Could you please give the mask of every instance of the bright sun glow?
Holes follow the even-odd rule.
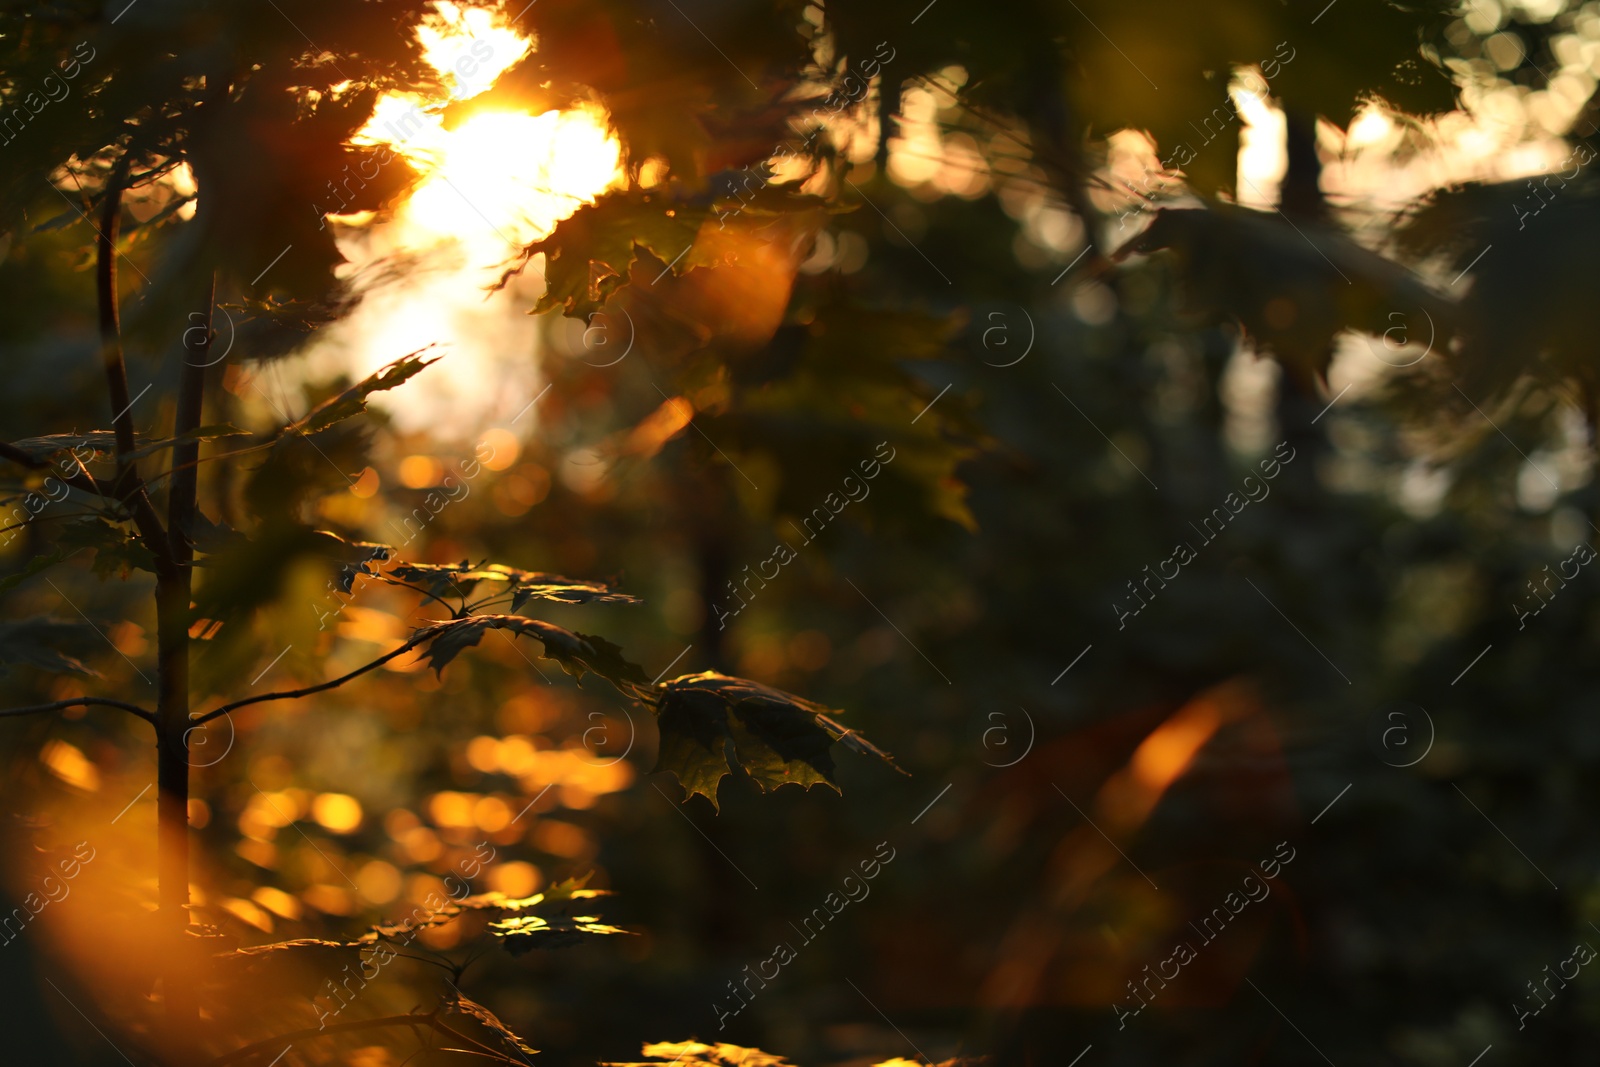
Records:
[[[506,112],[487,112],[474,115],[452,131],[437,127],[404,146],[427,176],[400,211],[403,219],[440,238],[491,230],[505,243],[522,244],[547,234],[559,220],[609,187],[619,175],[620,146],[606,128],[603,112],[577,109],[536,115]]]
[[[420,173],[420,182],[390,216],[344,216],[337,236],[351,276],[389,279],[369,289],[352,315],[327,332],[309,354],[307,369],[312,377],[336,372],[363,376],[400,355],[434,343],[450,356],[430,377],[428,389],[398,390],[379,400],[405,427],[444,423],[467,433],[525,408],[537,387],[537,331],[526,311],[544,285],[536,268],[514,279],[510,289],[486,300],[485,289],[521,249],[621,181],[621,148],[604,109],[595,104],[539,114],[483,107],[445,125],[446,106],[479,97],[536,45],[507,24],[498,12],[440,0],[416,32],[428,63],[438,72],[446,92],[437,96],[395,92],[383,95],[355,143],[387,146]],[[383,265],[399,259],[417,266],[397,277]]]
[[[356,143],[387,145],[423,174],[423,181],[400,210],[400,223],[417,227],[417,244],[452,237],[470,241],[474,252],[492,252],[496,245],[517,247],[543,236],[584,202],[591,202],[620,178],[620,146],[609,130],[604,109],[592,106],[538,115],[507,111],[481,111],[447,130],[441,112],[444,105],[480,95],[534,47],[532,41],[497,23],[495,13],[442,0],[417,31],[427,61],[453,89],[447,99],[429,100],[414,94],[390,93],[381,98]]]
[[[436,14],[423,20],[415,35],[424,48],[424,59],[442,75],[457,80],[457,97],[474,95],[489,87],[498,76],[523,58],[533,48],[533,42],[508,26],[497,25],[495,13],[491,9],[465,7],[450,0],[441,0],[435,4]]]

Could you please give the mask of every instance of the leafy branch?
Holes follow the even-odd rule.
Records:
[[[579,680],[588,672],[609,680],[621,693],[654,712],[661,737],[656,770],[673,772],[689,795],[702,794],[716,807],[721,778],[741,767],[764,792],[785,784],[837,786],[831,748],[837,743],[904,773],[890,755],[838,721],[832,709],[757,682],[709,671],[654,684],[610,641],[518,615],[484,614],[451,619],[422,627],[398,647],[340,677],[320,684],[255,696],[225,704],[195,719],[198,725],[252,704],[299,698],[336,688],[426,644],[428,665],[439,673],[464,649],[476,646],[491,629],[537,638],[543,646],[543,654]]]

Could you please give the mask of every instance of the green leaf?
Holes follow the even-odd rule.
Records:
[[[99,673],[72,656],[53,647],[60,640],[82,642],[94,636],[96,631],[87,623],[45,618],[32,618],[0,624],[0,665],[24,665],[55,673],[73,673],[99,678]]]
[[[607,584],[573,579],[539,572],[531,572],[498,564],[481,564],[475,567],[464,560],[461,564],[420,564],[404,562],[392,567],[387,573],[410,584],[423,588],[436,597],[451,595],[463,597],[479,582],[503,583],[512,597],[512,611],[518,610],[531,599],[539,599],[568,604],[599,603],[641,603],[636,597],[615,592]]]
[[[672,771],[690,796],[701,794],[718,807],[717,792],[721,779],[737,764],[744,769],[764,792],[785,784],[825,785],[838,791],[830,748],[837,741],[856,752],[873,756],[894,767],[892,757],[834,720],[822,706],[756,682],[708,671],[664,682],[655,706],[661,738],[656,771]],[[728,742],[733,743],[733,758],[727,752]]]
[[[510,615],[481,615],[437,625],[428,652],[428,664],[438,673],[464,649],[478,645],[485,633],[492,629],[509,630],[514,634],[536,637],[544,646],[544,657],[556,660],[566,672],[581,680],[584,672],[592,672],[610,681],[625,693],[632,693],[648,682],[643,670],[623,657],[621,648],[602,638],[574,632],[546,622]]]
[[[438,361],[439,357],[429,360],[421,357],[424,348],[398,359],[336,396],[319,405],[301,419],[285,428],[284,433],[314,434],[364,412],[367,400],[372,393],[396,388],[428,366]]]

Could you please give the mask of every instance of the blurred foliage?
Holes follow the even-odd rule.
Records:
[[[1238,206],[1236,83],[1262,86],[1302,134],[1378,101],[1411,131],[1476,91],[1592,93],[1600,12],[1591,6],[1277,1],[888,6],[548,0],[496,9],[538,45],[484,95],[439,106],[445,120],[602,103],[623,146],[623,182],[525,248],[505,277],[542,276],[541,396],[535,429],[396,428],[383,405],[466,367],[416,351],[368,378],[326,380],[301,367],[299,418],[281,397],[284,356],[363,296],[326,219],[323,188],[377,151],[351,142],[382,91],[448,92],[411,31],[434,8],[417,2],[199,4],[0,4],[0,122],[6,126],[4,355],[7,707],[98,694],[151,703],[156,673],[149,556],[122,501],[60,487],[81,471],[113,479],[90,264],[96,214],[120,166],[131,189],[120,255],[132,376],[156,386],[136,411],[139,451],[159,497],[180,449],[202,441],[193,649],[191,761],[195,938],[218,966],[205,983],[208,1048],[271,1064],[277,1035],[390,1017],[393,1028],[298,1039],[281,1064],[451,1061],[446,1045],[535,1062],[828,1063],[934,1062],[1131,1063],[1470,1063],[1488,1047],[1525,1062],[1579,1063],[1600,1016],[1590,977],[1543,984],[1600,915],[1593,830],[1595,575],[1561,568],[1596,529],[1594,315],[1580,289],[1593,234],[1592,105],[1562,129],[1552,177],[1439,190],[1395,217],[1355,205],[1292,205],[1305,157],[1291,158],[1280,212]],[[155,951],[137,934],[155,900],[153,755],[144,723],[79,710],[8,721],[4,892],[26,916],[0,979],[19,1063],[148,1060]],[[213,274],[220,306],[243,311],[236,348],[213,371],[202,430],[170,434],[181,339]],[[1112,133],[1142,131],[1161,171],[1151,194],[1113,172]],[[402,159],[343,210],[390,214],[418,176]],[[610,685],[561,685],[516,643],[524,633],[566,670]],[[255,709],[251,699],[354,676],[351,684]],[[84,839],[97,851],[74,877],[42,881]],[[602,322],[633,344],[620,359],[592,340]],[[484,954],[493,938],[564,951]],[[1374,361],[1351,397],[1325,384]],[[1180,978],[1152,976],[1190,944]]]

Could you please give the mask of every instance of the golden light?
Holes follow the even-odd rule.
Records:
[[[297,920],[301,918],[303,910],[299,899],[278,888],[270,886],[263,886],[256,889],[251,895],[251,899],[258,905],[282,919]]]
[[[620,145],[606,127],[605,113],[595,106],[565,112],[550,111],[540,115],[494,111],[475,114],[452,130],[439,124],[412,137],[399,147],[427,176],[401,209],[401,218],[435,238],[470,238],[474,244],[489,246],[496,242],[517,247],[550,233],[557,222],[610,187],[620,176]]]
[[[476,795],[459,793],[454,791],[443,791],[434,795],[427,803],[428,814],[436,826],[451,828],[462,828],[475,826],[474,810],[477,799]]]
[[[359,828],[363,816],[362,807],[356,799],[348,795],[335,793],[323,793],[316,797],[311,808],[312,815],[318,823],[331,832],[339,834],[348,834]]]
[[[418,826],[404,833],[400,841],[411,861],[417,863],[428,863],[438,858],[443,850],[442,844],[433,830],[425,826]]]
[[[605,110],[594,105],[540,114],[495,110],[475,113],[447,130],[441,113],[446,105],[479,96],[533,49],[533,41],[500,22],[497,11],[440,0],[415,31],[425,59],[452,88],[444,99],[394,91],[378,99],[373,115],[354,140],[356,144],[388,146],[423,174],[423,180],[399,211],[403,234],[410,245],[462,238],[487,253],[497,245],[520,246],[542,236],[583,203],[591,201],[620,178],[620,145],[609,131]]]
[[[682,396],[670,398],[642,421],[628,435],[622,451],[644,458],[653,457],[665,443],[684,430],[691,422],[695,413],[693,404]]]
[[[497,23],[497,13],[493,9],[468,7],[450,0],[435,0],[435,14],[425,16],[415,33],[424,50],[424,59],[442,75],[456,79],[458,98],[474,95],[488,88],[499,75],[519,61],[531,50],[533,42],[524,38],[511,28]]]
[[[230,898],[222,901],[220,905],[222,909],[241,921],[266,933],[272,933],[273,923],[271,916],[254,902],[240,898]]]
[[[374,859],[368,862],[358,870],[355,880],[362,897],[370,903],[378,905],[387,904],[399,896],[402,886],[402,875],[399,869],[386,861]]]
[[[546,853],[563,858],[572,859],[589,852],[592,846],[592,840],[588,832],[575,824],[559,820],[540,820],[534,827],[530,835],[535,846]]]
[[[525,897],[538,890],[543,882],[542,872],[534,865],[521,861],[513,861],[497,865],[490,870],[488,878],[491,888],[512,897]]]
[[[509,25],[500,10],[439,0],[415,32],[426,61],[441,77],[436,90],[385,93],[352,143],[389,148],[419,174],[417,183],[391,213],[335,216],[339,248],[349,262],[343,272],[354,281],[368,277],[384,279],[366,290],[355,312],[322,335],[306,356],[306,377],[367,374],[418,344],[433,342],[450,352],[450,369],[431,376],[432,389],[398,391],[379,401],[404,428],[488,424],[521,410],[540,385],[530,352],[538,348],[537,326],[525,314],[543,284],[537,265],[488,302],[484,290],[524,246],[551,233],[559,222],[622,182],[621,149],[605,109],[595,104],[533,115],[501,100],[490,106],[477,99],[536,46],[533,39]],[[385,267],[399,259],[419,267],[400,276]]]
[[[499,769],[510,775],[523,775],[531,771],[537,759],[537,751],[528,738],[520,735],[513,735],[504,739],[498,746],[497,763]]]
[[[1394,121],[1377,106],[1369,104],[1351,124],[1348,131],[1349,145],[1355,148],[1361,148],[1377,144],[1385,140],[1395,128]]]
[[[408,488],[415,489],[427,488],[437,485],[443,474],[443,465],[432,456],[420,455],[411,455],[401,461],[398,470],[400,482]]]
[[[1171,785],[1187,771],[1203,747],[1223,725],[1242,714],[1249,705],[1239,692],[1225,684],[1200,695],[1181,707],[1142,741],[1125,767],[1106,782],[1096,799],[1096,806],[1108,822],[1125,833],[1131,833],[1144,823]]]
[[[498,427],[485,432],[479,440],[475,453],[485,467],[494,471],[502,471],[514,464],[520,452],[520,442],[516,435],[507,430]]]
[[[354,496],[360,499],[365,499],[373,497],[380,487],[381,479],[377,471],[369,466],[364,469],[351,486],[350,491]]]
[[[1238,188],[1237,195],[1240,204],[1261,209],[1271,209],[1278,199],[1279,185],[1287,169],[1287,154],[1284,145],[1287,121],[1283,111],[1269,100],[1246,88],[1242,81],[1236,79],[1229,87],[1240,121],[1240,146],[1237,159]]]
[[[355,913],[356,905],[350,890],[344,887],[327,884],[315,884],[302,891],[301,898],[312,907],[327,914],[339,916],[345,916]]]
[[[492,773],[498,770],[499,764],[498,756],[500,743],[497,739],[486,735],[480,735],[469,742],[466,751],[468,763],[481,773]]]
[[[100,776],[97,768],[77,747],[59,739],[54,739],[46,743],[40,755],[40,760],[49,771],[59,779],[69,785],[85,792],[94,792],[100,788]]]
[[[473,816],[477,827],[487,833],[494,833],[503,829],[511,823],[513,815],[508,805],[497,796],[485,796],[474,805]]]

